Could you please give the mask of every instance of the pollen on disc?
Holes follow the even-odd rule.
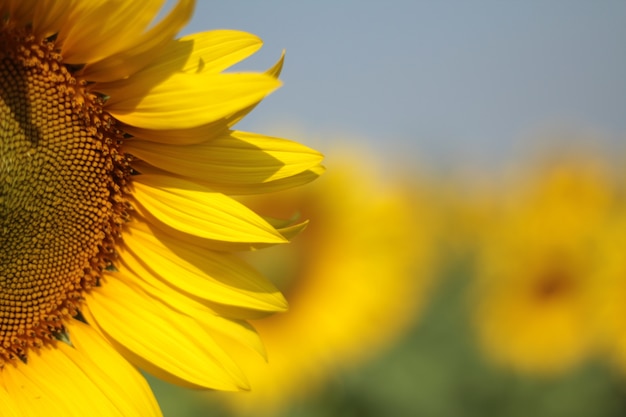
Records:
[[[103,134],[92,125],[82,97],[78,99],[76,81],[45,42],[36,42],[26,35],[0,31],[0,334],[0,359],[6,360],[24,356],[28,349],[39,346],[62,328],[62,319],[74,314],[84,288],[93,284],[92,270],[101,255],[103,244],[111,233],[112,199],[111,172],[115,169],[108,147],[103,145]]]

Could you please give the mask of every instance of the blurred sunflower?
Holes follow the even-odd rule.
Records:
[[[563,372],[577,364],[595,350],[597,339],[596,322],[598,307],[597,291],[607,283],[601,267],[606,234],[614,201],[612,182],[602,162],[583,158],[573,158],[558,162],[526,178],[527,183],[510,189],[516,190],[507,193],[500,211],[486,225],[477,263],[477,276],[473,296],[474,319],[480,340],[488,355],[496,361],[523,372],[552,373]]]
[[[3,415],[124,416],[161,415],[151,392],[135,365],[171,382],[192,387],[232,390],[249,387],[245,377],[227,352],[232,342],[262,350],[258,337],[246,320],[286,309],[285,300],[276,288],[230,252],[282,243],[302,226],[294,224],[281,231],[227,195],[257,193],[300,185],[319,175],[321,154],[294,142],[230,129],[277,86],[282,59],[266,73],[222,73],[225,69],[255,52],[261,45],[259,38],[243,32],[221,30],[174,38],[193,12],[194,1],[179,0],[161,21],[151,24],[165,1],[63,0],[12,0],[0,2],[0,116],[2,122],[0,144],[0,278],[1,368],[0,400]]]
[[[283,288],[290,306],[289,311],[254,323],[266,346],[268,357],[267,363],[257,355],[247,355],[241,363],[254,388],[243,395],[211,394],[211,398],[222,400],[235,412],[245,415],[273,415],[293,403],[312,395],[336,373],[361,363],[396,340],[417,317],[431,283],[433,260],[434,213],[418,191],[410,191],[403,185],[383,179],[381,172],[376,172],[376,161],[360,154],[356,145],[349,153],[342,156],[340,151],[331,152],[336,158],[329,173],[305,191],[294,190],[279,194],[280,198],[260,197],[246,202],[259,210],[272,216],[285,217],[297,207],[300,215],[312,221],[301,239],[295,239],[292,245],[272,248],[273,256],[260,259],[256,263]]]
[[[600,339],[602,357],[619,372],[626,375],[626,323],[624,319],[626,315],[626,259],[624,255],[624,248],[626,244],[626,203],[623,193],[618,201],[618,209],[619,215],[617,215],[605,239],[606,243],[603,251],[604,261],[601,266],[607,283],[597,292],[597,323]]]

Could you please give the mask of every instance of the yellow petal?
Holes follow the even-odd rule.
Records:
[[[210,334],[212,338],[228,339],[232,342],[246,347],[263,355],[264,349],[260,339],[253,327],[245,321],[227,318],[212,311],[209,307],[169,286],[154,275],[138,262],[133,262],[134,268],[129,267],[130,262],[126,262],[129,256],[124,256],[124,268],[116,274],[131,283],[150,296],[165,304],[174,311],[192,318]]]
[[[48,415],[73,417],[90,416],[125,416],[160,415],[157,409],[155,414],[147,410],[136,412],[136,407],[127,408],[125,402],[118,402],[124,395],[121,391],[126,389],[118,380],[116,385],[102,386],[91,378],[93,374],[85,372],[80,366],[90,367],[84,363],[84,356],[75,349],[59,341],[54,347],[44,347],[38,352],[31,352],[28,359],[28,364],[19,363],[7,366],[1,372],[8,393],[14,400],[18,408],[24,415],[41,416]],[[112,373],[116,373],[111,363],[104,363],[99,366],[110,367]],[[133,381],[124,380],[124,384],[132,384]]]
[[[322,154],[296,142],[252,133],[234,131],[227,135],[198,144],[185,146],[160,144],[130,139],[125,145],[125,151],[161,169],[194,179],[217,185],[254,185],[293,176],[319,164],[323,158]]]
[[[79,416],[73,411],[78,409],[72,406],[70,398],[76,395],[82,396],[82,391],[74,391],[75,387],[73,375],[76,371],[73,367],[69,368],[67,373],[61,374],[53,368],[48,362],[55,362],[59,355],[64,359],[64,355],[58,352],[53,348],[48,347],[37,353],[32,353],[29,358],[29,364],[19,362],[5,366],[2,370],[2,378],[9,396],[13,401],[21,416],[28,416],[35,417],[49,415]],[[55,390],[59,385],[69,379],[65,395],[60,395]],[[41,355],[45,355],[47,360],[43,359]],[[88,380],[87,385],[92,385]]]
[[[220,184],[204,180],[200,180],[196,179],[196,182],[202,183],[214,191],[233,196],[264,194],[283,190],[304,185],[316,179],[325,172],[325,167],[320,164],[312,168],[293,176],[269,182],[257,184]],[[163,175],[167,176],[171,174],[164,170],[160,169],[141,160],[135,160],[132,164],[133,168],[138,172],[148,175]]]
[[[136,201],[147,211],[166,225],[179,231],[203,238],[221,241],[232,242],[266,243],[273,244],[287,242],[284,238],[264,220],[246,207],[232,199],[220,193],[212,192],[199,184],[172,177],[153,175],[138,175],[133,178],[133,195]]]
[[[37,37],[44,38],[50,36],[58,32],[59,29],[67,19],[72,9],[73,5],[71,1],[45,0],[38,0],[36,6],[31,8],[33,12],[32,25],[33,31]]]
[[[155,63],[156,57],[168,44],[175,43],[174,38],[192,16],[195,4],[195,0],[180,0],[166,17],[140,36],[130,39],[133,43],[125,48],[95,63],[90,63],[81,71],[81,75],[89,81],[104,82],[122,79],[127,77],[147,66]],[[94,88],[98,89],[98,83]]]
[[[261,47],[262,42],[257,36],[245,32],[230,30],[215,30],[186,36],[170,44],[156,62],[163,68],[153,67],[149,71],[158,70],[178,70],[191,73],[207,72],[218,73],[253,54]]]
[[[157,130],[134,126],[126,126],[125,131],[131,135],[143,140],[154,142],[170,144],[197,144],[219,136],[229,131],[224,127],[231,127],[248,114],[261,100],[262,98],[256,102],[226,118],[225,119],[191,128],[177,129],[161,129]],[[276,64],[265,73],[277,79],[282,68],[284,60],[284,51],[283,54]]]
[[[74,361],[90,378],[101,389],[110,397],[112,402],[118,406],[127,416],[160,416],[161,414],[158,404],[148,384],[142,375],[129,363],[99,334],[90,326],[73,319],[67,326],[71,342],[81,356],[76,354],[69,357],[75,357]],[[120,381],[123,381],[123,390],[121,386]]]
[[[226,119],[226,124],[230,127],[234,126],[237,123],[242,119],[256,107],[261,101],[256,101],[258,102],[253,103],[247,107],[239,111]],[[281,56],[277,62],[269,69],[264,73],[276,79],[278,79],[283,67],[285,55],[284,49]]]
[[[268,69],[265,73],[275,78],[279,77],[281,73],[283,68],[286,51],[284,50],[283,50],[279,59],[272,67]]]
[[[218,121],[186,129],[164,129],[156,130],[146,129],[134,126],[125,126],[125,132],[132,136],[137,140],[147,141],[168,144],[188,145],[201,143],[214,138],[225,135],[230,131],[227,124],[222,119]]]
[[[290,240],[302,232],[307,226],[309,222],[308,220],[296,224],[284,227],[277,229],[285,238]]]
[[[128,1],[124,0],[93,0],[89,1],[76,2],[71,15],[59,32],[58,42],[62,44],[62,54],[65,63],[80,64],[99,60],[123,50],[132,45],[136,38],[140,37],[162,6],[163,0]]]
[[[143,223],[131,222],[128,231],[124,236],[124,247],[120,247],[120,256],[127,265],[140,276],[152,275],[171,286],[201,299],[216,303],[269,312],[286,311],[286,301],[274,285],[240,259],[232,254],[215,252],[171,237],[154,228],[151,229]]]
[[[230,195],[248,195],[269,193],[286,190],[290,188],[297,187],[308,183],[318,178],[325,170],[324,166],[319,165],[305,171],[289,177],[254,185],[246,184],[219,184],[209,183],[209,185],[217,191]]]
[[[2,411],[2,415],[6,417],[20,417],[24,415],[24,413],[17,409],[18,405],[16,402],[16,399],[11,397],[9,393],[5,390],[4,384],[0,384],[0,408]]]
[[[139,366],[161,378],[185,386],[225,390],[247,389],[247,383],[242,373],[232,360],[194,319],[173,310],[163,303],[116,277],[110,275],[105,278],[101,287],[87,295],[88,305],[99,326],[111,339],[126,350],[125,356]]]
[[[291,241],[292,238],[296,236],[306,228],[309,223],[309,220],[305,220],[301,222],[297,223],[296,222],[300,216],[297,212],[292,218],[288,219],[280,219],[268,217],[264,216],[263,218],[269,223],[287,239]]]
[[[127,124],[149,129],[182,129],[195,127],[228,117],[258,101],[280,86],[279,81],[265,74],[251,73],[223,74],[203,73],[193,74],[164,71],[157,74],[151,73],[144,78],[140,73],[113,85],[98,86],[98,90],[111,97],[105,105],[106,110],[119,120]]]

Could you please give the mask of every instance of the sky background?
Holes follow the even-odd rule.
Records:
[[[491,163],[516,153],[520,145],[549,132],[572,132],[616,144],[626,139],[626,1],[542,1],[390,1],[350,0],[290,1],[286,0],[244,1],[240,0],[218,1],[199,0],[195,15],[183,34],[219,28],[239,29],[254,33],[264,40],[264,48],[237,68],[259,70],[270,66],[285,48],[287,53],[282,77],[284,86],[265,100],[238,128],[277,135],[298,133],[296,139],[323,150],[333,142],[358,138],[391,156],[415,154],[434,162],[442,162],[462,155]]]

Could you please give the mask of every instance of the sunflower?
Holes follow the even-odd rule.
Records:
[[[380,353],[400,337],[418,317],[432,283],[434,259],[435,216],[419,186],[409,189],[407,185],[385,177],[376,167],[380,163],[362,146],[355,145],[348,153],[336,148],[328,152],[336,158],[328,162],[334,168],[312,186],[280,193],[281,198],[262,196],[246,199],[247,203],[270,216],[283,217],[296,214],[311,220],[304,233],[290,245],[272,248],[272,256],[256,259],[256,264],[282,288],[290,306],[289,311],[254,323],[266,346],[268,358],[266,362],[256,355],[243,355],[241,362],[255,389],[237,396],[226,393],[210,393],[209,399],[219,400],[239,415],[271,415],[313,395],[340,372],[349,370]]]
[[[173,383],[191,387],[229,390],[248,389],[247,379],[227,351],[240,344],[262,352],[259,338],[246,320],[286,309],[285,299],[275,287],[233,253],[285,242],[303,226],[297,224],[278,229],[230,196],[260,193],[304,184],[321,174],[321,154],[291,141],[231,129],[233,125],[278,86],[282,59],[266,73],[223,72],[260,48],[261,41],[251,34],[226,30],[210,31],[180,38],[175,37],[193,13],[194,1],[179,0],[162,20],[152,23],[165,1],[69,0],[3,0],[0,4],[0,234],[0,319],[2,327],[0,349],[2,415],[105,415],[136,416],[161,415],[158,406],[137,367]]]
[[[623,250],[626,244],[626,204],[623,186],[620,191],[622,192],[621,197],[618,201],[617,213],[606,236],[603,251],[604,258],[601,266],[605,279],[602,286],[597,290],[597,298],[596,321],[599,332],[600,352],[603,358],[622,375],[626,375],[626,324],[624,320],[626,312],[626,261]]]
[[[563,372],[575,366],[595,352],[597,345],[597,313],[601,307],[598,295],[607,282],[603,262],[614,204],[613,185],[607,170],[601,161],[579,157],[559,161],[530,175],[503,198],[503,204],[486,227],[477,262],[477,277],[473,290],[473,303],[475,324],[482,347],[491,359],[523,372],[550,374]]]

